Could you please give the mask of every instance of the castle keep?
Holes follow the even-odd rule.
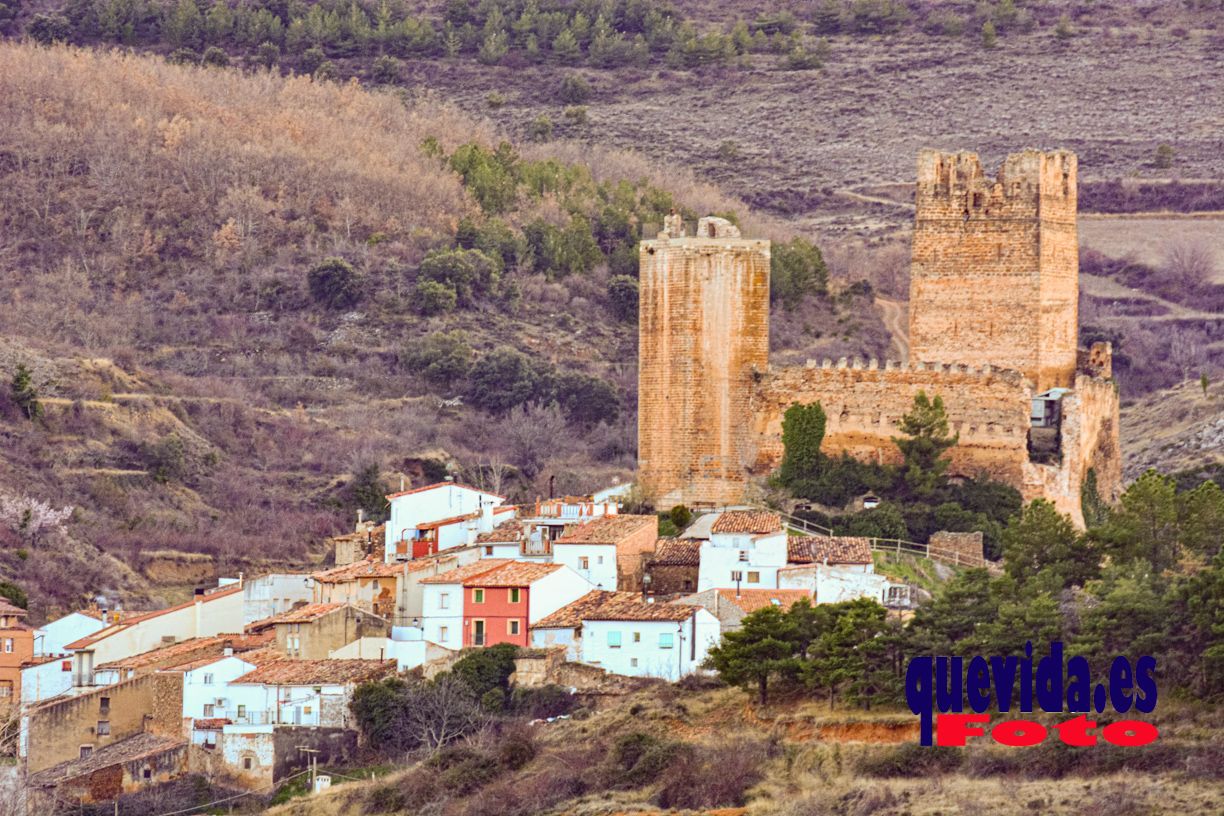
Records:
[[[695,236],[687,236],[677,217],[669,218],[658,237],[640,247],[639,483],[656,504],[722,505],[749,499],[751,477],[768,474],[781,459],[781,417],[790,404],[820,401],[828,417],[824,450],[878,462],[900,461],[892,439],[918,391],[941,395],[960,443],[950,451],[952,475],[985,476],[1014,485],[1027,500],[1044,497],[1081,522],[1080,491],[1089,469],[1094,469],[1100,494],[1111,499],[1121,488],[1117,393],[1111,381],[1109,346],[1077,349],[1078,256],[1076,226],[1076,158],[1072,153],[1031,151],[1010,155],[996,178],[986,177],[975,154],[925,151],[919,156],[911,282],[910,361],[809,361],[805,367],[773,369],[768,364],[769,242],[745,239],[724,219],[701,218]]]

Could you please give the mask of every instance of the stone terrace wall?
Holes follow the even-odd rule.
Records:
[[[794,403],[820,402],[828,417],[823,451],[834,455],[845,452],[864,460],[883,463],[900,462],[900,453],[890,439],[899,435],[900,418],[911,410],[915,394],[924,390],[929,397],[942,396],[949,418],[950,429],[960,435],[960,442],[951,452],[950,474],[969,476],[984,475],[1019,486],[1028,460],[1027,443],[1031,389],[1018,372],[982,367],[888,364],[882,369],[875,361],[847,363],[844,359],[836,364],[829,362],[772,371],[757,388],[751,425],[760,440],[753,472],[764,475],[778,465],[782,455],[781,428],[783,412]]]

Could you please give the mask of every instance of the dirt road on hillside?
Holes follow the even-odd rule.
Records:
[[[890,348],[890,358],[900,362],[908,361],[909,354],[908,331],[906,311],[906,306],[902,302],[877,296],[875,300],[876,305],[880,308],[884,324],[890,333],[892,340]]]

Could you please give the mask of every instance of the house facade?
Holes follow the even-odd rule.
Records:
[[[658,519],[651,515],[636,515],[616,513],[599,517],[568,529],[554,542],[555,560],[566,565],[588,578],[589,582],[611,590],[639,591],[641,584],[643,556],[653,550],[658,536]]]
[[[34,655],[61,655],[68,653],[67,644],[96,633],[107,625],[103,619],[104,613],[90,614],[86,612],[73,612],[54,621],[49,622],[35,630]]]
[[[0,599],[0,711],[19,704],[22,697],[22,665],[34,660],[35,631],[26,624],[27,611],[5,600]]]
[[[313,600],[314,592],[312,577],[307,574],[285,573],[272,573],[243,581],[244,623],[250,623],[288,611],[296,606],[309,603]]]
[[[395,675],[396,665],[394,660],[324,660],[302,661],[285,660],[267,664],[238,677],[229,683],[235,704],[245,703],[250,711],[264,712],[265,724],[319,727],[351,728],[352,722],[348,704],[357,685]]]
[[[778,588],[778,571],[788,564],[788,537],[778,515],[763,511],[728,511],[721,514],[713,524],[709,540],[701,543],[697,588],[699,592],[717,588]]]
[[[255,624],[263,630],[269,629],[275,633],[275,648],[290,659],[317,660],[327,659],[331,653],[353,641],[366,637],[391,637],[391,625],[387,620],[350,604],[338,603],[309,604]]]
[[[675,603],[699,606],[711,613],[719,622],[722,633],[738,630],[745,616],[767,606],[773,606],[785,611],[789,610],[794,604],[803,601],[814,603],[814,594],[812,590],[800,588],[778,589],[742,589],[738,591],[731,589],[713,589],[680,598]]]
[[[505,497],[455,482],[443,482],[423,487],[391,494],[386,497],[390,505],[389,517],[385,527],[384,560],[388,562],[414,559],[455,547],[471,545],[480,533],[492,530],[498,522],[505,520],[513,510],[509,507],[497,512],[505,502]]]
[[[645,557],[643,589],[646,594],[658,598],[689,594],[695,591],[698,583],[701,559],[701,540],[689,538],[658,538],[653,553]]]

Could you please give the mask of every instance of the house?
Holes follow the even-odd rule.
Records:
[[[541,647],[565,645],[568,655],[580,662],[602,668],[612,673],[631,676],[658,677],[674,681],[697,670],[705,659],[708,651],[720,638],[719,622],[710,612],[698,606],[654,603],[643,600],[637,593],[596,591],[588,594],[537,622],[533,627],[533,645]]]
[[[391,637],[391,624],[383,618],[344,603],[322,603],[303,606],[251,625],[249,629],[256,632],[274,632],[275,648],[291,659],[320,660],[327,659],[331,652],[355,640],[367,637]]]
[[[265,648],[275,643],[273,632],[243,634],[229,633],[199,638],[192,638],[160,647],[95,666],[91,685],[108,686],[165,668],[169,668],[206,657],[215,657],[230,653],[239,654]]]
[[[767,511],[747,510],[733,510],[721,513],[711,526],[710,539],[701,543],[697,591],[701,592],[715,588],[778,588],[778,570],[787,565],[788,538],[778,515]]]
[[[560,532],[563,528],[554,528],[541,524],[534,524],[524,519],[514,518],[500,523],[491,531],[478,535],[475,544],[481,558],[491,558],[536,561],[553,561],[552,543],[556,537],[552,531]]]
[[[34,658],[35,631],[26,622],[28,611],[0,598],[0,709],[18,705],[22,698],[22,666]]]
[[[273,573],[245,580],[243,586],[243,610],[244,624],[267,618],[287,611],[296,606],[312,602],[314,593],[312,577],[308,574],[288,573]]]
[[[394,637],[363,637],[333,651],[328,655],[329,659],[395,660],[399,671],[411,670],[431,661],[447,657],[452,654],[452,650],[424,639],[423,630],[419,628],[397,629]]]
[[[869,539],[864,537],[838,536],[788,536],[787,560],[789,565],[826,564],[840,567],[849,571],[865,573],[874,572],[874,562]]]
[[[650,597],[663,597],[692,593],[696,588],[699,578],[701,540],[681,538],[658,538],[653,552],[645,557],[643,589]]]
[[[790,538],[788,545],[790,563],[778,572],[778,587],[802,589],[814,592],[814,603],[833,603],[860,598],[871,598],[884,605],[894,607],[909,606],[909,586],[893,582],[885,576],[875,574],[869,539],[861,537],[806,536]]]
[[[68,654],[67,644],[93,634],[106,626],[107,622],[103,620],[105,614],[94,610],[73,612],[43,625],[35,631],[34,654],[39,656]]]
[[[388,562],[413,559],[455,547],[471,545],[479,533],[489,531],[515,511],[512,507],[503,507],[505,497],[450,481],[387,495],[391,513],[385,527],[384,560]]]
[[[65,801],[77,807],[94,802],[115,800],[122,795],[167,782],[185,773],[188,767],[187,741],[178,736],[145,732],[139,732],[121,740],[28,775],[26,781],[30,813],[56,813]]]
[[[260,649],[238,654],[226,654],[204,657],[176,666],[158,670],[165,673],[177,673],[183,676],[182,716],[185,727],[191,728],[193,723],[203,720],[223,719],[234,722],[245,722],[259,717],[258,711],[248,709],[247,702],[230,693],[229,683],[261,666],[287,659],[274,649]]]
[[[618,514],[621,505],[604,490],[604,497],[599,498],[595,496],[577,497],[570,496],[553,498],[544,501],[538,500],[532,505],[525,505],[519,508],[519,515],[526,523],[542,532],[545,541],[554,541],[562,535],[566,529],[601,517]]]
[[[423,594],[419,580],[477,560],[480,553],[473,547],[456,547],[437,554],[423,556],[415,560],[384,562],[370,558],[313,574],[315,603],[346,603],[390,621],[396,626],[417,626],[422,613]]]
[[[73,688],[72,679],[72,660],[70,655],[37,655],[21,666],[20,701],[23,706],[29,706],[49,700],[70,692]]]
[[[813,591],[806,589],[743,589],[739,590],[723,588],[709,590],[677,599],[676,603],[699,606],[707,610],[718,619],[722,633],[739,629],[745,616],[767,606],[774,606],[784,611],[789,610],[797,602],[804,601],[813,602]]]
[[[425,638],[450,649],[508,643],[525,646],[529,643],[529,625],[586,593],[592,587],[584,578],[562,564],[538,563],[497,559],[483,559],[479,562],[424,580],[426,591],[424,619]]]
[[[609,590],[618,589],[637,592],[641,587],[643,554],[653,550],[657,539],[658,519],[650,515],[633,515],[616,513],[599,517],[571,528],[553,542],[554,562],[568,566],[596,587]]]
[[[240,580],[224,583],[213,589],[199,589],[192,600],[169,608],[126,617],[78,640],[66,644],[64,648],[73,653],[75,686],[93,685],[95,666],[152,650],[168,643],[227,632],[241,632],[244,620],[243,586]]]
[[[396,665],[394,660],[285,660],[268,663],[232,680],[229,685],[237,699],[248,699],[249,711],[261,710],[267,712],[270,724],[281,725],[350,728],[352,724],[348,703],[355,688],[363,683],[382,679],[396,674]]]
[[[334,548],[335,564],[340,566],[359,561],[372,556],[380,557],[384,551],[386,536],[385,525],[376,525],[371,521],[363,520],[362,511],[358,509],[358,519],[354,532],[330,538],[327,542]]]

